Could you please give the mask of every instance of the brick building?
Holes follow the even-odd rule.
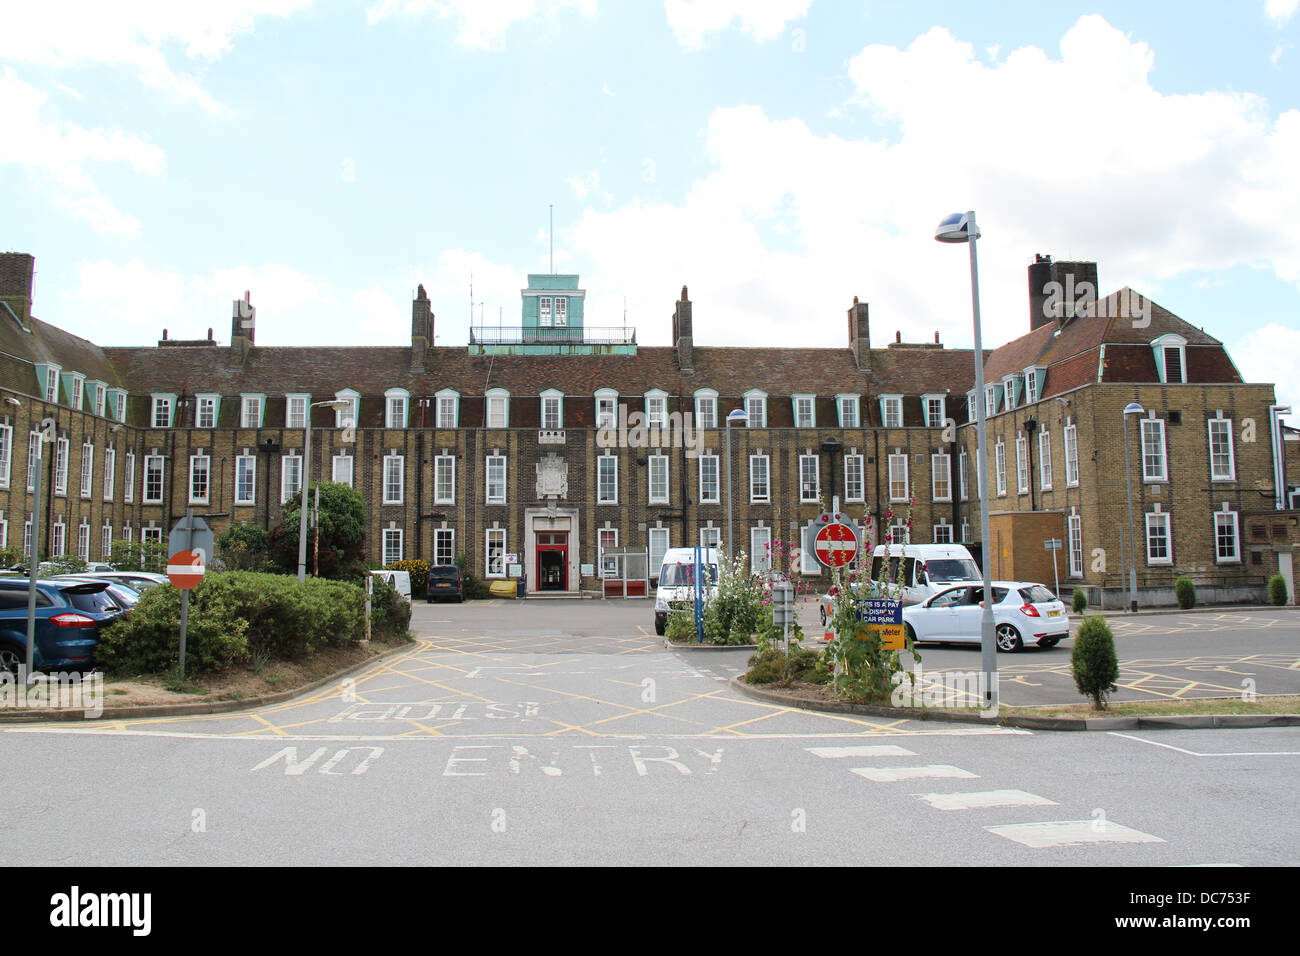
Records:
[[[422,287],[413,302],[410,343],[396,346],[272,347],[256,345],[257,314],[247,295],[234,303],[229,345],[208,337],[135,348],[100,347],[32,317],[32,256],[0,254],[0,543],[21,545],[32,508],[28,477],[33,431],[45,417],[56,422],[42,529],[46,551],[99,559],[113,539],[161,538],[189,505],[219,529],[236,520],[272,527],[303,480],[304,425],[314,428],[308,478],[349,482],[367,501],[367,544],[373,561],[419,558],[442,564],[463,553],[479,576],[505,576],[504,554],[518,553],[532,588],[566,591],[592,587],[605,550],[631,546],[659,554],[671,545],[726,542],[725,418],[732,408],[745,408],[749,423],[731,429],[731,479],[736,546],[765,558],[772,543],[799,543],[802,528],[834,498],[885,534],[915,540],[970,541],[980,528],[973,470],[974,353],[931,342],[871,345],[868,306],[853,299],[844,348],[717,347],[695,344],[692,303],[684,286],[673,306],[671,347],[641,347],[632,330],[588,325],[578,276],[529,275],[518,329],[473,328],[465,347],[434,347],[435,317]],[[1132,430],[1139,583],[1158,601],[1179,571],[1230,594],[1261,591],[1268,564],[1253,564],[1241,516],[1268,508],[1285,476],[1272,385],[1245,385],[1220,343],[1152,303],[1148,326],[1115,315],[1143,301],[1128,290],[1080,304],[1042,293],[1050,281],[1095,282],[1096,265],[1039,259],[1030,269],[1031,331],[984,356],[990,415],[989,474],[996,574],[1041,569],[1043,536],[1065,538],[1060,583],[1113,591],[1121,585],[1120,532],[1126,530],[1122,408],[1136,399],[1145,411]],[[797,558],[793,571],[818,575],[816,562]]]

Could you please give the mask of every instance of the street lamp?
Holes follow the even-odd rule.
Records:
[[[991,547],[987,475],[986,409],[976,247],[980,235],[974,210],[963,213],[955,213],[944,218],[935,230],[935,239],[942,243],[969,243],[973,312],[975,389],[976,393],[977,456],[977,479],[983,552],[983,610],[981,618],[981,653],[985,687],[985,702],[990,707],[997,707],[996,687],[997,665],[989,552]]]
[[[1129,430],[1127,422],[1130,415],[1141,415],[1145,411],[1138,402],[1131,402],[1123,410],[1126,468],[1126,485],[1128,504],[1129,556],[1129,578],[1130,612],[1137,612],[1136,567],[1136,556],[1134,538],[1133,504],[1131,482],[1131,463],[1129,445]]]
[[[310,404],[305,414],[305,435],[302,472],[300,479],[300,533],[298,563],[298,582],[305,583],[306,569],[307,525],[307,499],[308,477],[311,465],[311,408],[324,407],[339,410],[352,407],[352,402],[345,400],[330,400]]]
[[[733,542],[731,478],[732,468],[730,450],[730,431],[733,423],[748,423],[748,414],[742,409],[733,409],[726,417],[725,426],[726,487],[727,501],[728,562],[734,553]]]

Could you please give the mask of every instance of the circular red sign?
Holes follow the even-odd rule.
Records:
[[[859,545],[855,532],[847,524],[833,523],[825,526],[815,535],[814,548],[817,559],[823,564],[829,567],[842,567],[848,565],[857,554]]]
[[[189,551],[179,551],[169,557],[166,572],[172,584],[182,590],[188,590],[197,586],[201,581],[205,571],[205,567],[199,554]]]

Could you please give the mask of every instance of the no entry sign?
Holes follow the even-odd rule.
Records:
[[[823,565],[834,568],[847,566],[857,554],[859,545],[857,535],[852,527],[845,524],[834,522],[827,524],[816,533],[814,540],[814,551],[817,558]]]
[[[181,550],[169,556],[166,572],[172,584],[182,590],[188,590],[197,586],[201,581],[205,571],[202,555],[191,551]]]

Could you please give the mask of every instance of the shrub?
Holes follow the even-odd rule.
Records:
[[[698,640],[693,611],[675,610],[669,614],[665,629],[665,635],[671,642],[678,643],[696,642]]]
[[[1071,666],[1076,687],[1080,693],[1091,698],[1096,709],[1105,709],[1106,697],[1116,689],[1119,670],[1113,635],[1105,617],[1095,616],[1085,619],[1075,638],[1071,656]]]
[[[1075,588],[1072,595],[1072,609],[1075,614],[1082,614],[1085,610],[1088,604],[1086,592],[1081,588]]]
[[[759,650],[748,659],[749,669],[743,679],[748,684],[775,684],[783,686],[799,681],[818,684],[828,683],[830,676],[824,658],[818,651],[792,645],[788,657],[780,647],[770,646]]]
[[[1196,603],[1196,591],[1194,583],[1187,576],[1179,576],[1175,582],[1175,590],[1178,606],[1185,610],[1195,607]]]
[[[151,588],[143,594],[129,616],[114,623],[102,632],[95,651],[95,663],[111,675],[131,675],[171,672],[179,660],[179,622],[181,591],[168,585]],[[187,627],[186,671],[188,675],[210,674],[249,661],[247,622],[225,601],[214,601],[201,606],[192,599]]]
[[[26,560],[26,557],[19,547],[7,546],[0,549],[0,567],[9,568],[24,564]]]
[[[365,501],[359,492],[345,484],[319,481],[308,486],[308,507],[314,511],[315,491],[318,483],[320,488],[319,531],[319,577],[335,580],[359,580],[365,572]],[[271,530],[268,540],[268,548],[272,562],[287,574],[295,574],[297,569],[301,514],[299,492],[283,505],[282,521]],[[308,568],[316,567],[315,534],[309,523]]]
[[[54,575],[63,574],[72,574],[84,572],[87,567],[86,561],[76,554],[65,554],[54,557],[50,560],[47,568],[42,568],[41,573]]]
[[[1287,591],[1287,584],[1285,579],[1280,573],[1271,576],[1268,582],[1268,592],[1269,600],[1272,605],[1279,606],[1286,605],[1288,596]]]
[[[412,609],[411,603],[402,598],[393,586],[381,578],[376,578],[373,586],[371,616],[371,636],[373,640],[392,641],[404,637],[408,632]]]
[[[427,597],[427,590],[429,567],[429,562],[421,559],[406,559],[385,566],[384,570],[400,570],[408,572],[410,579],[412,600],[421,599]]]
[[[215,542],[216,554],[229,570],[266,571],[269,565],[268,532],[259,526],[248,522],[240,522],[233,524],[218,536]]]
[[[143,541],[134,541],[116,540],[111,543],[109,562],[117,570],[143,570],[156,573],[164,573],[168,552],[166,542],[153,540]]]

